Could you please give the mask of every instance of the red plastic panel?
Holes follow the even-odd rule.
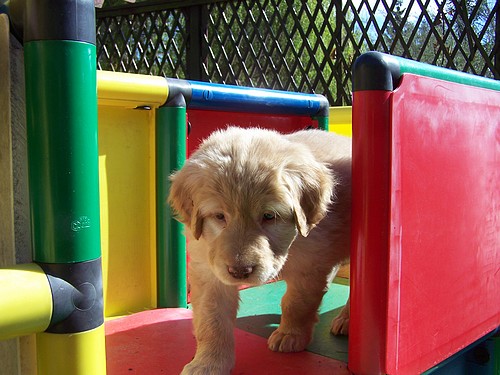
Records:
[[[361,207],[369,204],[368,217],[359,216],[365,212],[359,207],[354,212],[354,273],[352,332],[349,357],[351,369],[356,373],[417,374],[430,368],[500,325],[500,93],[408,74],[403,77],[400,87],[391,94],[392,121],[379,127],[383,134],[372,139],[354,142],[353,185],[362,181],[368,185],[356,187]],[[353,124],[356,138],[365,127],[363,116],[355,112],[368,110],[360,105],[370,92],[355,93]],[[360,165],[359,161],[370,160],[370,156],[384,162],[388,140],[390,144],[390,160],[381,165]],[[350,355],[359,338],[359,350],[366,350],[372,340],[373,357]],[[389,198],[390,205],[377,211],[367,201],[381,199],[385,206]],[[382,222],[387,207],[391,215],[389,220]],[[383,248],[383,238],[388,231],[387,248]],[[386,182],[390,183],[390,196],[386,195]],[[387,125],[390,127],[389,139],[385,138]],[[359,330],[368,328],[368,337]],[[376,156],[372,152],[382,152],[384,157]],[[390,169],[390,181],[384,178]],[[374,290],[380,291],[374,295],[367,295]],[[379,316],[385,308],[386,317]],[[378,96],[388,94],[379,91]]]
[[[300,130],[310,126],[317,128],[317,121],[307,116],[291,116],[233,112],[227,112],[203,110],[196,110],[188,109],[188,120],[191,125],[188,144],[188,156],[197,148],[201,141],[217,129],[223,129],[229,126],[250,127],[257,127],[276,130],[283,133],[287,133]]]
[[[392,144],[391,254],[399,254],[391,265],[388,322],[399,323],[394,331],[388,329],[388,349],[397,348],[397,357],[389,365],[387,373],[416,373],[427,369],[500,326],[500,92],[487,90],[405,74],[401,85],[393,94]]]

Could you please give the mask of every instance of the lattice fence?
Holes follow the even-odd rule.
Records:
[[[173,8],[173,3],[148,1],[136,4],[102,9],[97,14],[98,65],[99,69],[158,75],[215,82],[295,91],[320,93],[326,96],[332,105],[343,105],[351,103],[351,66],[355,58],[365,51],[375,50],[492,78],[500,79],[500,36],[499,3],[494,0],[346,0],[301,1],[295,0],[241,0],[237,1],[185,1],[182,8]]]

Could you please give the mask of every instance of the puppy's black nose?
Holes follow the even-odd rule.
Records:
[[[234,278],[239,279],[245,279],[249,277],[249,276],[253,271],[253,267],[251,266],[228,266],[228,271]]]

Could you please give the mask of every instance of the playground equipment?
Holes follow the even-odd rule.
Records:
[[[5,306],[1,315],[2,337],[37,332],[38,367],[40,373],[97,373],[105,371],[104,336],[100,242],[99,231],[100,224],[98,178],[96,85],[95,25],[93,2],[53,2],[27,1],[24,10],[24,45],[26,97],[27,136],[30,141],[28,147],[30,194],[32,229],[33,265],[14,267],[2,273],[3,302]],[[56,353],[63,351],[75,356],[83,355],[86,359],[80,362]],[[96,347],[87,353],[84,347]]]
[[[33,252],[33,264],[14,266],[0,272],[4,297],[0,322],[2,339],[33,333],[37,333],[38,371],[42,374],[99,374],[105,372],[104,327],[104,307],[101,259],[98,133],[97,126],[94,5],[92,1],[27,1],[24,10],[24,39],[26,82],[28,149]],[[158,283],[150,289],[156,289],[157,295],[152,304],[144,307],[187,306],[185,241],[179,224],[171,218],[166,202],[169,172],[180,167],[186,156],[186,106],[200,110],[206,108],[225,110],[243,105],[248,113],[259,112],[257,126],[266,115],[266,124],[273,127],[274,121],[282,122],[278,128],[297,128],[305,118],[310,126],[315,122],[326,127],[328,115],[328,104],[322,96],[257,90],[200,83],[160,79],[159,92],[163,96],[159,103],[150,103],[158,92],[146,93],[146,104],[155,110],[155,152],[156,206],[156,235],[157,255],[154,262],[157,267]],[[100,89],[105,100],[112,101],[114,88],[108,86],[104,73]],[[199,127],[193,125],[191,138],[195,139]],[[195,113],[190,123],[196,123]]]
[[[95,73],[95,48],[93,38],[93,3],[87,1],[65,2],[28,1],[26,11],[25,52],[34,263],[1,269],[0,339],[37,332],[38,374],[106,374],[104,318],[148,309],[186,306],[185,248],[179,225],[171,219],[165,202],[168,172],[177,168],[205,134],[231,123],[246,126],[269,126],[284,132],[309,126],[328,128],[328,106],[323,97],[106,72]],[[352,314],[348,366],[357,374],[424,372],[495,330],[500,324],[498,232],[499,192],[498,138],[500,113],[499,83],[378,54],[366,54],[355,65],[353,125],[355,205],[353,211]],[[493,358],[476,371],[498,371],[498,338],[486,340],[497,347],[486,352]],[[160,315],[167,321],[170,310],[189,323],[189,311],[165,309],[147,314],[152,325]],[[178,346],[185,342],[177,329],[166,338]],[[191,124],[188,144],[186,123]],[[99,118],[95,108],[99,97]]]

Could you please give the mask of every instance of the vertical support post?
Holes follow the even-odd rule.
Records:
[[[174,219],[167,199],[170,187],[169,175],[174,171],[181,168],[186,158],[186,106],[182,94],[178,94],[178,100],[170,102],[157,110],[156,129],[156,168],[157,190],[156,202],[157,206],[157,241],[158,307],[187,307],[186,240],[183,234],[183,225]]]
[[[329,117],[327,116],[320,116],[322,117],[317,117],[316,119],[318,122],[318,127],[319,129],[328,131],[329,127]]]
[[[37,335],[37,358],[39,375],[67,375],[106,374],[105,356],[100,234],[98,169],[95,22],[94,0],[26,0],[24,25],[29,182],[32,225],[33,258],[45,272],[51,287],[53,311],[49,327],[45,332]]]
[[[334,43],[333,48],[335,48],[335,61],[336,91],[336,95],[335,102],[331,104],[334,106],[343,106],[343,97],[341,93],[344,93],[344,82],[346,81],[343,76],[343,61],[344,63],[343,49],[341,48],[342,40],[342,30],[344,23],[344,15],[342,11],[342,1],[335,1],[335,31],[333,37]]]
[[[350,301],[351,311],[349,333],[348,361],[350,370],[357,374],[372,374],[387,373],[387,362],[394,363],[395,348],[391,347],[387,335],[389,323],[387,318],[389,261],[387,251],[389,244],[390,227],[389,222],[391,203],[390,189],[391,175],[391,133],[392,129],[391,114],[393,79],[399,75],[399,65],[392,65],[379,55],[368,53],[357,59],[353,67],[352,155],[352,196],[357,198],[352,201],[351,246],[351,278]]]
[[[206,35],[208,26],[208,5],[204,4],[202,5],[194,5],[187,8],[186,11],[188,39],[187,46],[187,75],[191,80],[206,81],[208,77],[206,75],[204,71],[203,65],[206,61],[208,53],[208,48],[203,37]]]
[[[495,35],[494,58],[494,68],[495,66],[494,77],[495,79],[500,80],[500,5],[497,1],[496,5],[495,26]]]
[[[387,221],[390,204],[389,198],[390,166],[389,142],[390,126],[389,110],[391,91],[354,91],[353,100],[353,171],[352,175],[353,197],[362,197],[362,199],[354,199],[352,206],[351,259],[351,318],[350,322],[348,360],[350,369],[353,373],[366,374],[385,373],[387,361],[387,329],[386,312],[387,290],[381,286],[386,286],[383,275],[388,275],[388,260],[383,256],[388,245],[389,229]]]
[[[319,98],[321,98],[320,105],[317,114],[313,117],[318,123],[318,128],[322,130],[328,131],[329,129],[329,115],[330,111],[329,104],[328,100],[324,97],[318,95]]]

